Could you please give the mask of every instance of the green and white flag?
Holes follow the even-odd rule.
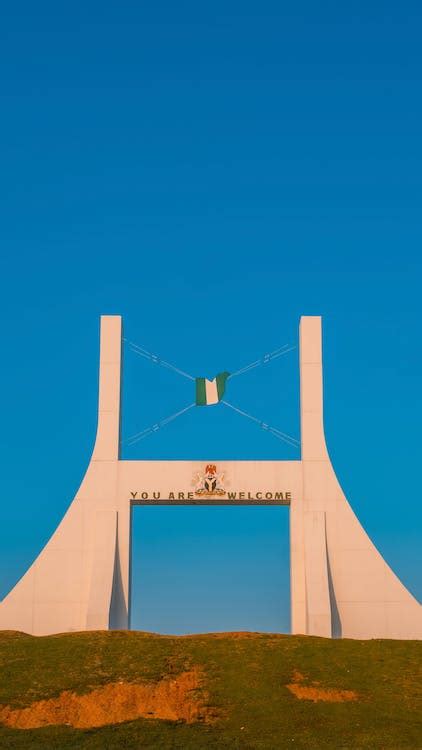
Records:
[[[196,405],[200,406],[203,405],[209,405],[218,403],[223,397],[227,379],[231,373],[223,372],[216,376],[212,381],[205,378],[196,378]]]

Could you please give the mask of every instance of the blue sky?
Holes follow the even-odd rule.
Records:
[[[16,3],[4,7],[0,32],[0,266],[2,341],[0,388],[2,395],[0,497],[0,596],[5,595],[53,532],[79,485],[92,450],[96,417],[99,314],[123,314],[126,336],[194,374],[211,376],[223,369],[232,370],[285,343],[296,343],[300,314],[322,314],[324,323],[326,434],[331,457],[349,501],[384,556],[414,594],[422,599],[420,452],[421,396],[422,83],[421,10],[418,2],[337,4],[215,1],[212,6],[190,2]],[[289,630],[288,511],[284,508],[137,508],[134,514],[133,577],[133,627],[164,632],[242,629]],[[124,453],[125,458],[296,458],[297,452],[219,406],[191,412]],[[267,368],[260,368],[230,384],[230,401],[298,438],[299,434],[297,349]],[[189,383],[125,351],[123,437],[174,412],[190,400]]]

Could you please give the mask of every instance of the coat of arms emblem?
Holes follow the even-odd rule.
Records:
[[[197,473],[195,476],[195,495],[201,497],[222,496],[226,494],[223,482],[224,480],[224,473],[217,473],[217,467],[213,464],[208,464],[205,468],[205,473]]]

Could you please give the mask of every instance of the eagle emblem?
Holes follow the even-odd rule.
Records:
[[[224,496],[226,493],[223,482],[224,482],[224,473],[218,473],[217,468],[215,464],[207,464],[204,473],[197,473],[194,478],[195,484],[195,495],[199,497]]]

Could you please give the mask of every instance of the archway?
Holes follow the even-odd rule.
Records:
[[[302,317],[300,325],[300,371],[301,459],[296,461],[214,461],[209,456],[203,461],[126,461],[120,459],[121,324],[120,316],[102,316],[101,324],[99,403],[97,436],[92,457],[80,489],[55,533],[32,566],[0,604],[0,627],[38,634],[90,629],[127,628],[129,624],[131,507],[135,504],[153,505],[161,503],[211,505],[290,505],[290,556],[292,632],[330,637],[373,638],[422,638],[422,609],[389,568],[364,531],[349,505],[338,482],[326,448],[323,425],[321,321],[320,317]]]
[[[167,506],[134,508],[132,519],[130,624],[134,630],[172,634],[239,631],[290,632],[289,529],[289,512],[287,507]]]

